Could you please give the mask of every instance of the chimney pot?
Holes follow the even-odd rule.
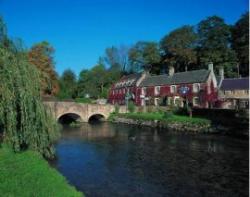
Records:
[[[173,66],[170,66],[169,69],[169,76],[173,76],[173,75],[175,72],[175,70]]]
[[[208,65],[208,70],[209,70],[213,72],[213,62],[209,62]]]
[[[223,79],[224,79],[224,68],[222,67],[220,67],[219,72],[220,77]]]

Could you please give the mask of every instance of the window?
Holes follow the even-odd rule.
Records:
[[[126,89],[124,87],[123,91],[124,95],[126,93]]]
[[[170,90],[171,93],[176,93],[176,86],[175,85],[171,85]]]
[[[153,91],[155,91],[155,95],[159,95],[160,93],[160,86],[155,86],[155,90]]]
[[[200,84],[198,83],[194,83],[193,86],[193,92],[196,93],[200,91]]]
[[[249,94],[249,90],[244,90],[245,95],[246,94]]]
[[[146,87],[143,87],[142,90],[142,95],[146,95]]]
[[[155,106],[159,106],[159,98],[155,98],[154,101]]]
[[[180,105],[181,107],[181,101],[179,96],[175,96],[177,97],[174,97],[174,105],[179,107]]]
[[[175,103],[173,103],[173,98],[172,97],[168,97],[168,98],[167,102],[169,106],[171,106]]]
[[[194,97],[193,100],[193,104],[194,106],[198,106],[200,104],[199,99],[198,97]]]

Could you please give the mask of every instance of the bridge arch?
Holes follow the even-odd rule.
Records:
[[[104,121],[107,119],[107,116],[102,113],[100,113],[96,112],[98,113],[94,113],[90,115],[89,114],[87,121],[89,122]]]
[[[58,116],[57,119],[58,123],[65,124],[69,124],[73,122],[82,122],[82,119],[80,115],[76,113],[72,113],[68,112],[69,113],[64,113]]]

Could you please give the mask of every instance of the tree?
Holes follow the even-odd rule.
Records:
[[[8,40],[7,35],[7,29],[6,25],[3,20],[1,16],[0,18],[0,44],[3,46],[6,40]]]
[[[159,63],[161,59],[160,52],[160,50],[158,44],[154,42],[149,42],[139,41],[141,42],[137,42],[129,51],[129,55],[130,69],[132,72],[137,72],[145,68],[143,67],[149,65],[153,66]]]
[[[107,77],[107,72],[105,69],[104,65],[96,65],[90,70],[85,70],[81,71],[79,78],[78,87],[78,93],[80,96],[84,96],[87,94],[92,98],[97,99],[95,98],[99,98],[104,91],[104,88],[108,80]]]
[[[57,74],[54,69],[54,56],[53,58],[54,50],[53,48],[48,42],[44,41],[43,42],[33,45],[28,54],[29,58],[29,62],[38,68],[40,74],[41,84],[41,94],[44,95],[54,95],[58,92],[59,88],[58,83]]]
[[[40,95],[40,87],[38,69],[29,63],[27,53],[22,49],[20,44],[14,45],[18,42],[14,42],[8,38],[6,28],[2,19],[0,17],[0,94],[0,132],[3,132],[3,141],[16,152],[28,149],[34,150],[40,153],[47,158],[52,158],[54,154],[53,142],[58,136],[57,124],[51,116],[45,109],[42,103]]]
[[[104,62],[108,64],[108,67],[112,70],[117,70],[121,72],[125,72],[127,71],[128,61],[128,50],[129,50],[127,46],[122,45],[118,47],[116,47],[114,46],[106,48],[105,52],[104,61]],[[98,62],[101,64],[103,64],[103,62]]]
[[[177,71],[183,71],[195,65],[197,61],[196,47],[197,39],[197,35],[194,30],[192,26],[184,26],[182,27],[177,29],[171,32],[162,39],[160,43],[161,47],[162,52],[163,50],[164,61],[171,65],[173,65]]]
[[[97,98],[107,98],[108,94],[108,91],[111,85],[120,78],[120,71],[119,71],[115,69],[106,69],[104,65],[102,64],[98,64],[91,69],[92,70],[87,70],[85,69],[80,72],[77,89],[78,95],[78,96],[83,97],[87,94],[92,98],[96,99]]]
[[[241,17],[232,28],[232,46],[233,48],[236,52],[239,62],[240,69],[239,71],[242,76],[249,76],[249,12],[248,12],[241,16]]]
[[[198,34],[199,38],[198,47],[198,56],[199,62],[202,67],[206,67],[209,62],[213,62],[217,73],[220,67],[225,67],[225,74],[227,77],[231,77],[235,76],[236,72],[235,72],[237,60],[235,52],[230,47],[231,34],[230,27],[226,24],[222,18],[216,16],[212,16],[202,21],[198,24]]]
[[[77,81],[75,73],[70,69],[66,69],[68,70],[65,70],[60,78],[59,83],[60,90],[58,94],[58,97],[61,98],[75,98],[77,95]]]
[[[17,53],[14,53],[6,47],[1,46],[0,49],[0,93],[0,127],[3,130],[4,142],[12,148],[16,152],[28,149],[37,151],[46,157],[50,158],[54,156],[53,142],[58,137],[57,127],[56,123],[49,113],[47,113],[42,103],[40,95],[40,90],[39,75],[37,69],[29,63],[27,54],[21,51]]]

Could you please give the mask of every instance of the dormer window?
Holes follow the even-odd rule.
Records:
[[[155,95],[159,95],[160,93],[160,86],[155,86],[155,92],[154,90],[155,94]]]
[[[176,93],[176,85],[171,85],[170,88],[170,92],[172,93]]]
[[[196,93],[200,91],[200,84],[198,83],[194,83],[193,86],[193,92]]]

